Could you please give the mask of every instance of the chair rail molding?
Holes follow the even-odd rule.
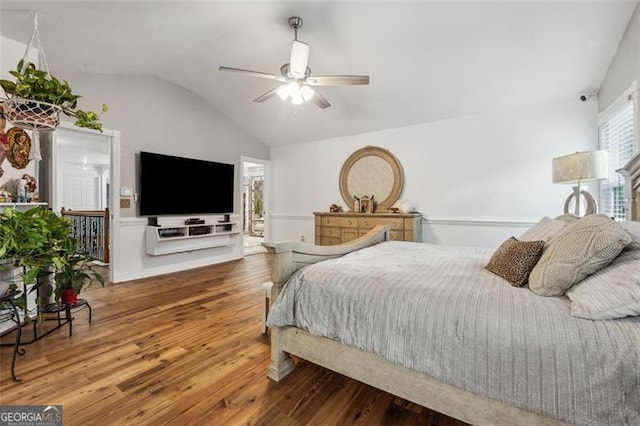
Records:
[[[533,218],[494,217],[487,217],[479,216],[475,217],[461,216],[423,216],[423,223],[427,225],[437,225],[466,226],[478,226],[485,227],[489,226],[498,227],[519,227],[526,228],[530,227],[539,221],[539,219]],[[314,221],[314,214],[305,214],[281,212],[271,213],[271,218],[278,220]]]

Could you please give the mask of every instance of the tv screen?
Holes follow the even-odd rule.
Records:
[[[234,209],[234,165],[230,164],[199,160],[146,152],[140,152],[140,215],[186,215],[212,213],[232,213]]]

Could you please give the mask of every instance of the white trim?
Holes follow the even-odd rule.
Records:
[[[539,219],[531,218],[488,217],[466,217],[444,216],[431,216],[422,218],[426,224],[437,225],[461,226],[504,227],[522,227],[526,228],[530,227],[539,221]],[[314,215],[307,215],[287,213],[275,213],[269,216],[275,220],[314,220]]]
[[[111,202],[109,206],[110,216],[110,256],[109,281],[113,282],[117,282],[119,259],[119,242],[120,240],[119,227],[114,225],[120,222],[119,190],[120,184],[120,157],[121,135],[120,131],[105,129],[101,132],[95,130],[78,127],[69,122],[61,121],[58,127],[63,129],[76,132],[106,136],[110,138],[110,191],[109,198]],[[52,162],[51,173],[51,185],[52,191],[57,190],[57,162]],[[52,144],[52,154],[55,149],[57,144]],[[53,158],[57,158],[56,154]]]
[[[637,84],[636,80],[631,82],[630,87],[626,89],[623,93],[606,107],[603,111],[598,114],[597,121],[597,126],[601,127],[602,124],[619,110],[619,109],[624,107],[627,102],[632,101],[636,98],[637,88]],[[637,118],[637,115],[633,116]]]
[[[264,225],[263,236],[265,241],[269,241],[268,239],[270,235],[270,205],[271,183],[271,161],[247,156],[241,155],[240,160],[241,175],[240,184],[240,193],[242,198],[242,191],[244,172],[244,162],[260,164],[264,166],[263,201],[263,208],[265,220]],[[244,212],[241,207],[240,217],[241,223],[244,224]]]
[[[133,217],[124,217],[119,220],[119,224],[121,227],[140,226],[146,226],[147,222],[147,218]]]
[[[539,219],[523,218],[511,218],[489,217],[476,218],[470,217],[426,217],[422,219],[428,224],[439,225],[464,226],[478,226],[485,227],[489,226],[494,227],[518,227],[529,228],[540,220]]]

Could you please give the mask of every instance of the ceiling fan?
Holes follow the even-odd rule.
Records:
[[[290,62],[281,66],[280,71],[281,75],[277,75],[254,71],[220,66],[218,70],[242,73],[250,76],[275,80],[283,84],[257,97],[253,102],[263,102],[277,95],[284,101],[288,99],[295,105],[299,105],[306,101],[312,101],[322,109],[328,108],[331,104],[311,86],[369,85],[369,76],[349,75],[311,76],[311,70],[308,66],[309,52],[309,45],[298,40],[298,29],[302,27],[303,20],[298,17],[291,17],[288,21],[289,26],[294,29],[294,38],[291,50]]]

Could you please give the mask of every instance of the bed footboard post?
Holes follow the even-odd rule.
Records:
[[[294,369],[295,365],[293,361],[286,352],[282,350],[283,327],[273,327],[271,330],[271,364],[267,371],[267,376],[274,381],[279,381],[287,375]]]
[[[274,381],[279,381],[287,375],[294,369],[295,365],[293,361],[283,349],[283,327],[270,327],[271,339],[271,364],[267,371],[267,376]],[[293,251],[289,247],[279,252],[268,248],[268,252],[274,254],[272,261],[272,282],[270,304],[275,302],[282,287],[295,270],[293,259]]]

